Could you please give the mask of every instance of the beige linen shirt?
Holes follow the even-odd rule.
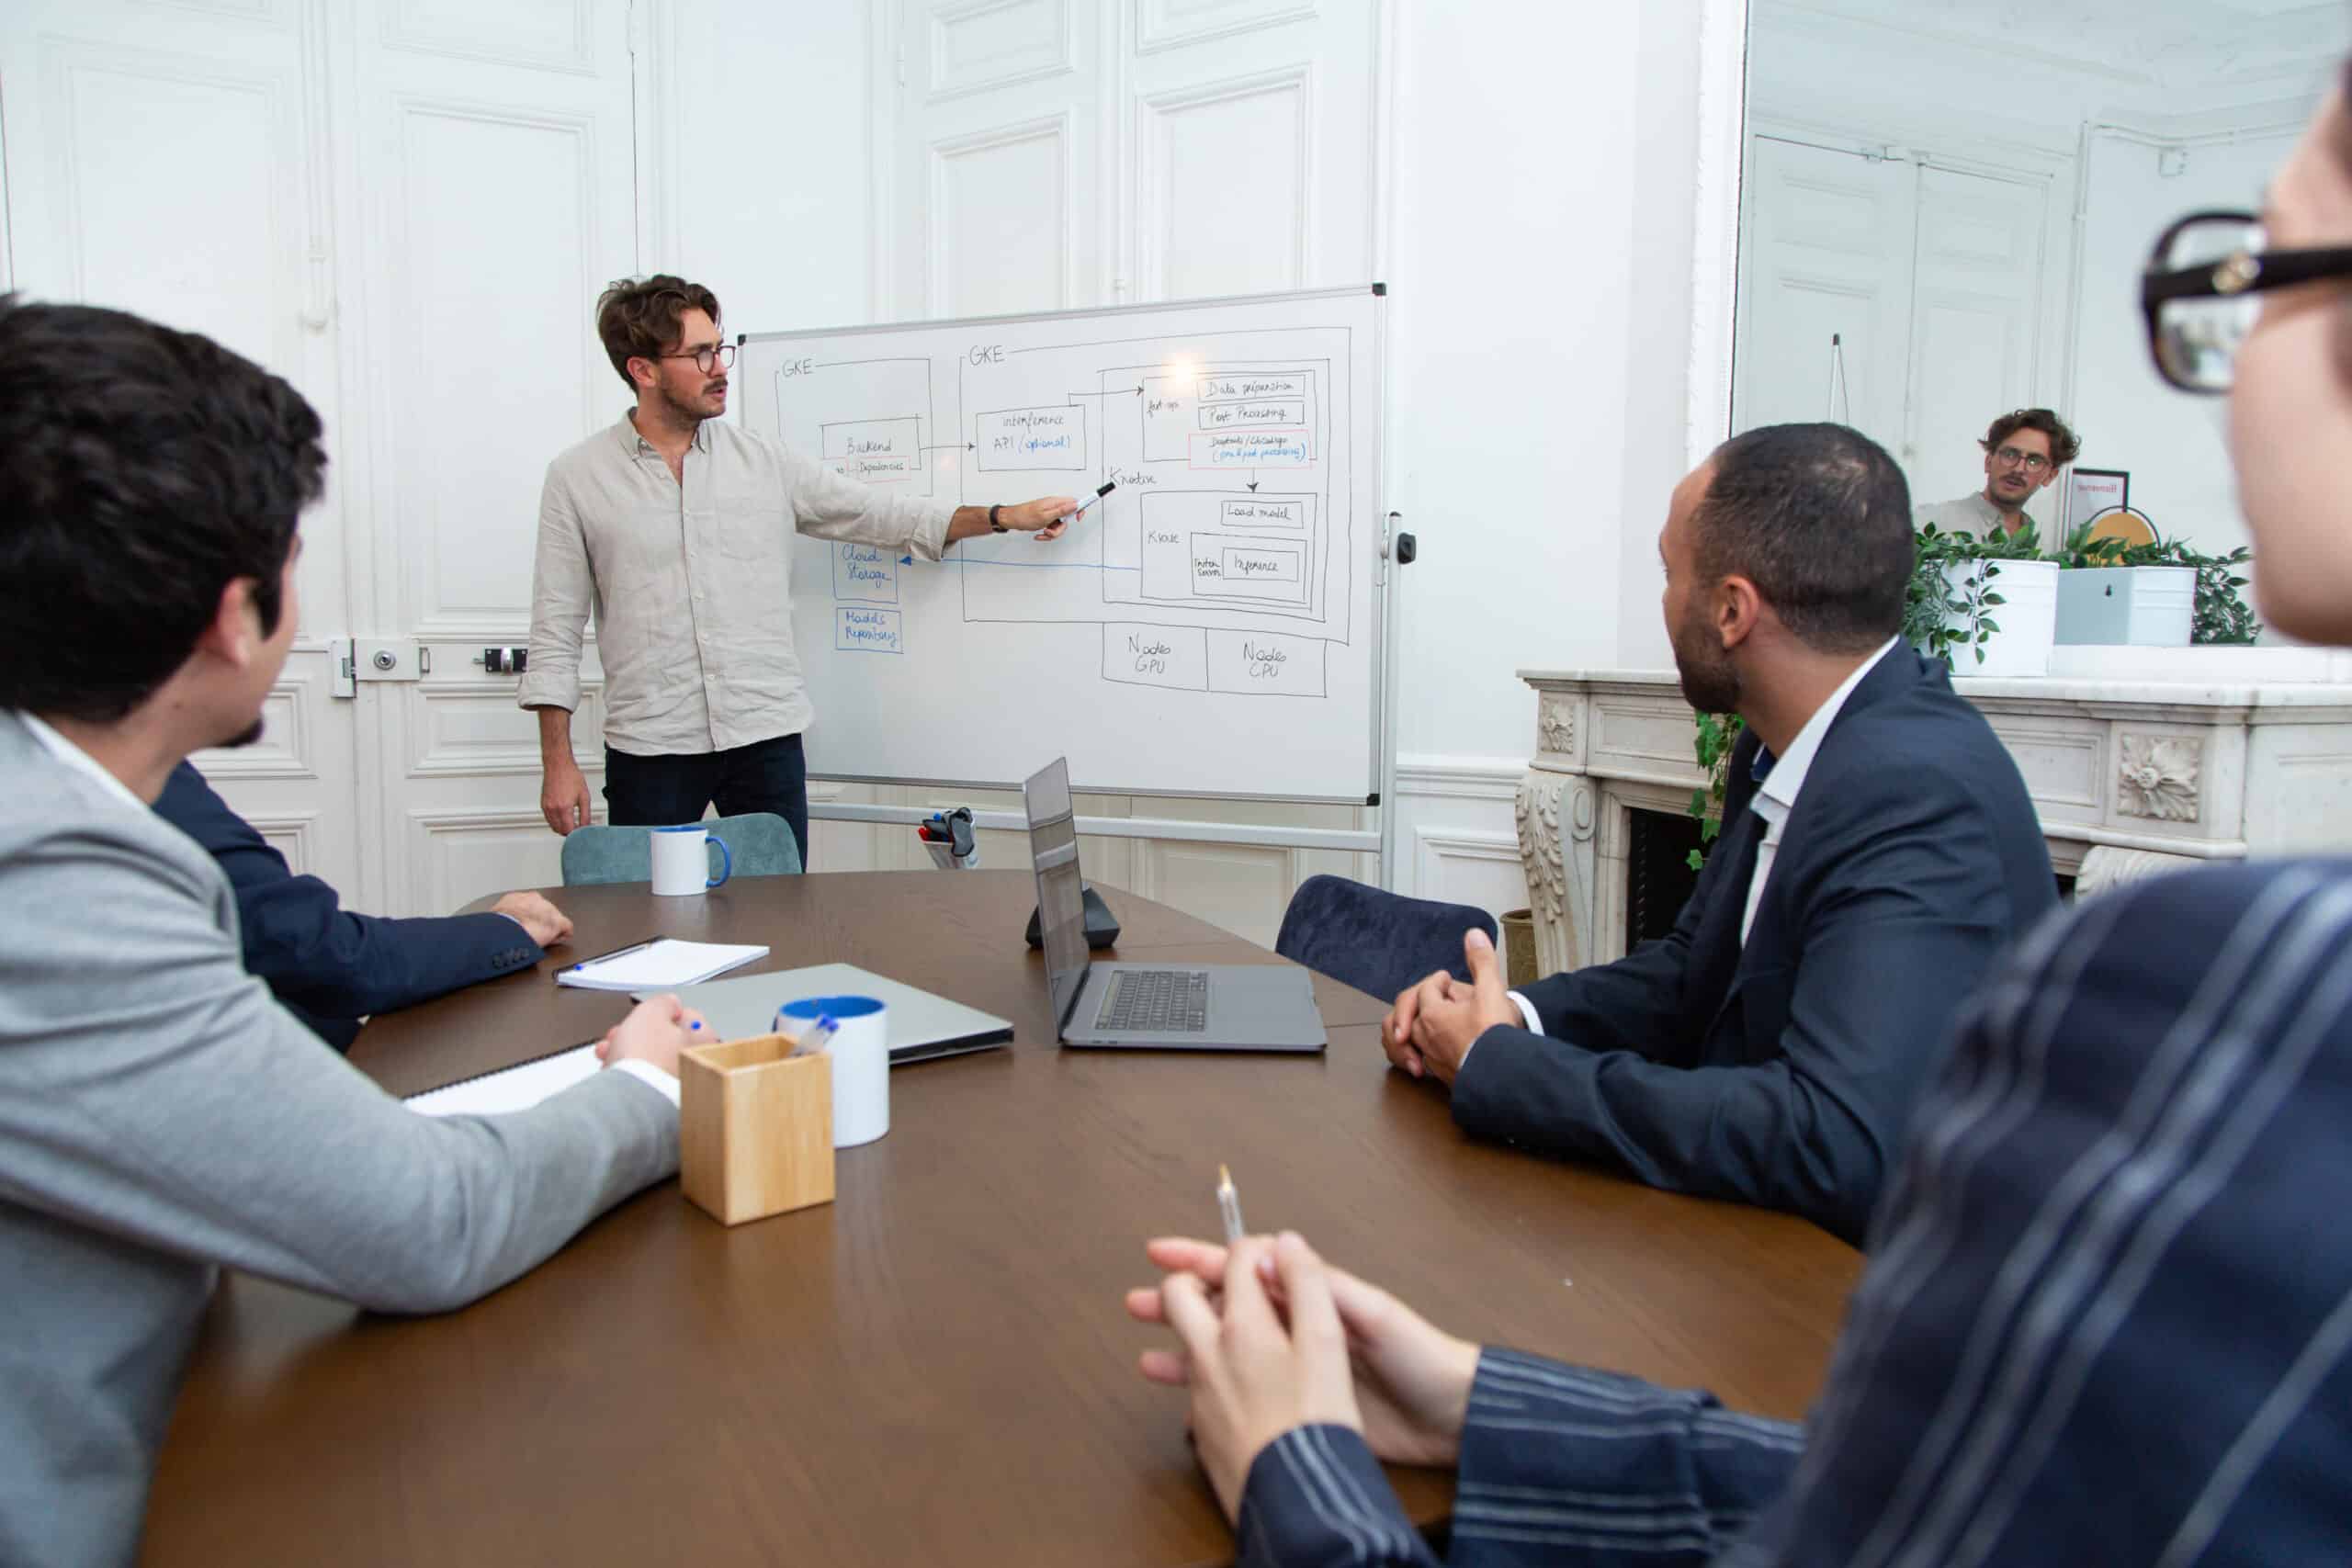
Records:
[[[1952,501],[1921,506],[1916,509],[1915,525],[1935,524],[1944,534],[1960,534],[1980,538],[1992,538],[2003,529],[2003,513],[1982,491]],[[2040,530],[2039,523],[2028,513],[2023,514],[2026,526]]]
[[[593,609],[605,679],[605,742],[628,755],[704,754],[805,730],[814,716],[793,640],[790,573],[792,533],[870,544],[936,560],[945,547],[953,503],[889,496],[732,424],[705,420],[684,459],[682,483],[627,416],[558,457],[548,467],[539,513],[528,663],[518,692],[519,705],[578,708],[582,628]]]

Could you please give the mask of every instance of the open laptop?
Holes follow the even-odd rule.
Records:
[[[1167,967],[1135,964],[1091,963],[1083,930],[1083,894],[1072,797],[1065,759],[1058,759],[1025,782],[1024,796],[1035,872],[1042,942],[1050,998],[1061,1044],[1073,1047],[1315,1052],[1324,1049],[1328,1041],[1306,969],[1287,964]]]

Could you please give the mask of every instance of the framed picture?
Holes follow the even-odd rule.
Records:
[[[2079,468],[2070,468],[2064,479],[2065,498],[2061,540],[2050,541],[2053,546],[2099,512],[2129,505],[2129,472]]]

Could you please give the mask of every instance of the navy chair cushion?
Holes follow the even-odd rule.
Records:
[[[1438,969],[1449,970],[1457,979],[1469,979],[1462,944],[1469,929],[1482,929],[1492,942],[1498,935],[1497,922],[1489,913],[1474,907],[1405,897],[1341,877],[1317,874],[1300,885],[1288,907],[1275,944],[1278,953],[1374,996],[1390,999]]]

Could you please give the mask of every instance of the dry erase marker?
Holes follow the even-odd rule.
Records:
[[[1108,481],[1102,485],[1092,495],[1074,511],[1060,520],[1066,522],[1075,520],[1098,501],[1116,488],[1116,481]]]
[[[1227,1168],[1221,1163],[1219,1168],[1219,1185],[1216,1190],[1227,1243],[1231,1245],[1241,1240],[1244,1235],[1243,1224],[1236,1192]]]

